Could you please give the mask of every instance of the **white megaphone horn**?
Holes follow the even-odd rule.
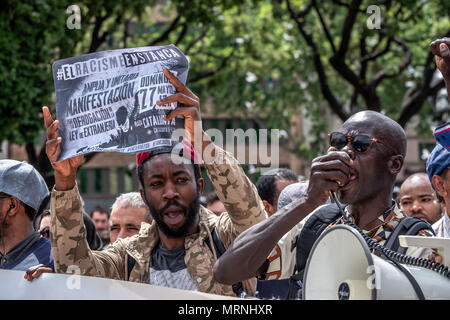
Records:
[[[450,299],[450,278],[430,269],[402,264],[398,266],[392,262],[372,254],[364,239],[356,229],[346,225],[337,225],[323,232],[313,246],[306,265],[303,284],[303,299],[325,299],[330,300],[365,299],[380,300],[397,299],[419,299],[418,290],[425,299]],[[429,238],[440,241],[442,247],[448,247],[450,239],[436,238]],[[448,256],[450,252],[446,251],[443,263],[448,263]],[[411,237],[406,238],[411,241]]]

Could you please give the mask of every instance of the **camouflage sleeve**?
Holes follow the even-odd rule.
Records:
[[[216,146],[215,147],[216,156],[213,163],[205,164],[205,168],[207,169],[207,173],[215,188],[217,194],[227,211],[221,215],[216,225],[220,237],[226,248],[242,231],[268,218],[262,202],[254,185],[246,175],[236,159],[227,152]]]
[[[52,190],[50,206],[51,218],[51,243],[55,269],[56,273],[73,273],[74,271],[82,275],[104,277],[119,279],[124,279],[124,268],[125,250],[121,241],[115,246],[111,246],[105,251],[91,251],[86,240],[86,230],[83,220],[82,206],[77,186],[68,191],[60,191]]]

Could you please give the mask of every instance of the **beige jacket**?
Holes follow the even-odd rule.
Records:
[[[151,224],[143,223],[138,235],[124,239],[119,239],[104,251],[90,251],[86,239],[86,233],[82,216],[82,207],[77,185],[70,191],[60,191],[52,190],[51,201],[51,240],[55,269],[59,273],[66,273],[70,265],[79,266],[82,275],[104,277],[145,283],[149,283],[150,257],[153,248],[159,243],[159,237],[155,221]],[[205,165],[209,177],[214,185],[217,194],[227,210],[219,217],[207,209],[200,206],[199,232],[185,238],[185,261],[188,271],[197,287],[198,291],[203,292],[224,295],[234,295],[231,286],[220,284],[213,279],[213,267],[217,258],[216,253],[211,251],[205,241],[211,237],[211,231],[215,227],[225,248],[243,231],[268,217],[255,187],[245,174],[236,159],[222,149],[216,147],[217,158],[222,162]],[[251,279],[243,282],[244,290],[253,296],[256,288],[256,279]],[[136,261],[128,279],[127,263],[128,255],[132,256]]]

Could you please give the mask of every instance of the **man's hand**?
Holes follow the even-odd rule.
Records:
[[[44,266],[43,264],[39,264],[39,265],[28,268],[26,272],[25,271],[24,279],[31,281],[37,278],[43,273],[53,273],[52,269]]]
[[[438,68],[442,74],[445,80],[447,85],[450,85],[450,38],[443,38],[434,41],[430,44],[430,48],[435,57],[436,64]]]
[[[46,152],[49,159],[55,172],[55,186],[56,190],[61,191],[70,190],[75,186],[76,174],[78,168],[81,164],[83,160],[83,155],[75,156],[75,157],[58,162],[56,162],[57,158],[60,153],[60,144],[63,140],[59,135],[58,129],[59,121],[52,119],[49,109],[47,107],[43,107],[42,109],[44,117],[44,123],[47,129],[47,133]]]
[[[157,102],[156,104],[160,106],[175,102],[177,102],[181,105],[175,109],[163,119],[166,121],[170,121],[178,116],[183,116],[185,120],[185,138],[193,144],[197,151],[203,151],[204,149],[210,142],[208,138],[203,132],[201,123],[200,106],[200,99],[184,85],[168,70],[164,68],[163,72],[170,82],[176,89],[176,93],[168,97]],[[203,141],[205,137],[207,141]],[[198,142],[197,139],[201,139]]]
[[[307,202],[315,204],[317,206],[325,203],[329,197],[329,191],[333,191],[335,192],[341,187],[348,183],[351,175],[351,169],[353,162],[350,157],[346,152],[338,151],[334,151],[337,149],[330,148],[327,155],[321,156],[314,159],[312,163],[308,191],[308,198]]]

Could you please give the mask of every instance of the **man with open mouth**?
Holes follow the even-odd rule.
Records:
[[[52,191],[51,204],[52,221],[51,225],[52,243],[56,272],[65,273],[70,265],[79,266],[82,275],[105,277],[189,290],[225,295],[254,295],[256,286],[256,279],[252,279],[235,286],[221,284],[213,278],[213,266],[220,253],[218,242],[227,248],[238,235],[251,226],[264,220],[267,216],[256,189],[237,162],[231,155],[215,145],[202,130],[198,98],[167,70],[163,71],[178,92],[158,102],[158,106],[178,101],[179,105],[164,120],[169,121],[178,116],[183,116],[185,120],[185,145],[178,151],[172,147],[162,147],[150,152],[143,152],[136,155],[138,177],[141,183],[141,194],[154,220],[151,224],[142,222],[139,234],[125,239],[119,239],[103,251],[90,251],[87,245],[81,216],[82,208],[75,177],[83,158],[78,156],[55,163],[60,149],[61,138],[58,133],[58,121],[53,121],[47,108],[43,108],[45,124],[47,128],[47,154],[55,171],[55,186]],[[199,204],[199,198],[204,186],[199,163],[205,149],[210,151],[208,161],[203,163],[220,199],[228,211],[219,217]],[[194,143],[195,131],[203,133],[203,139],[199,144]]]

